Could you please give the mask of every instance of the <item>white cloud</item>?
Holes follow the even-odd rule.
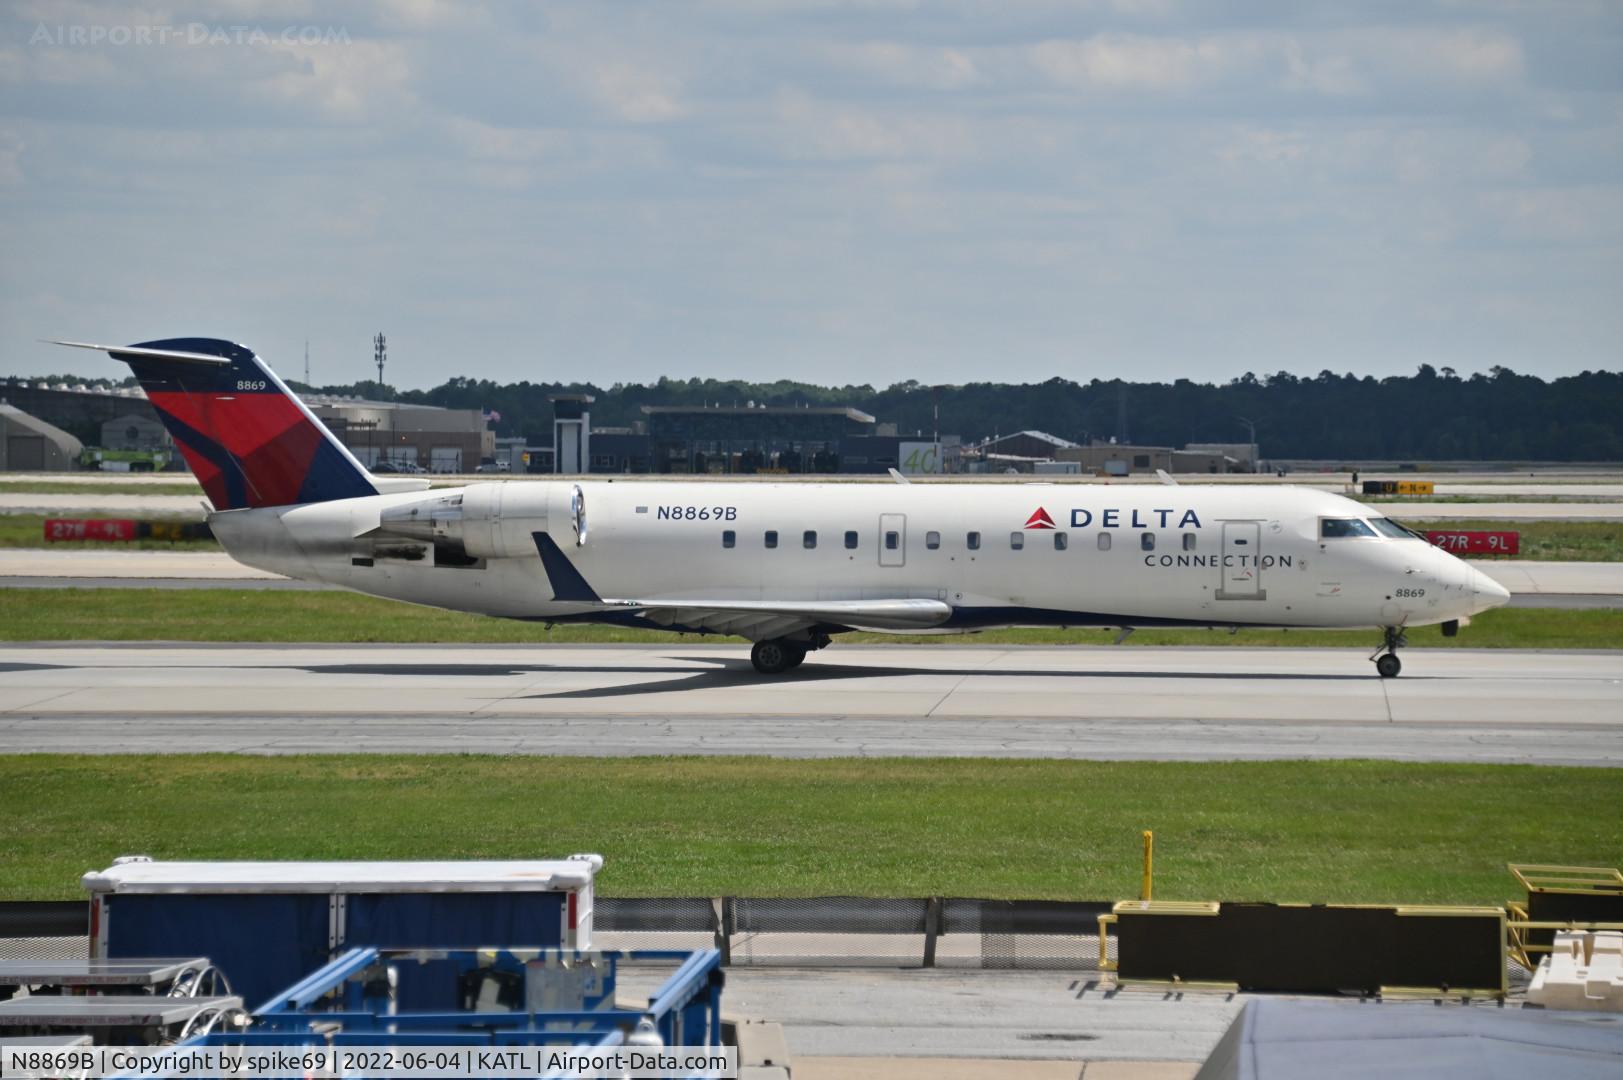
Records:
[[[21,158],[26,145],[18,132],[7,130],[0,130],[0,187],[22,187],[24,180]]]
[[[269,47],[274,52],[292,59],[252,90],[272,100],[317,109],[326,119],[350,122],[363,121],[387,112],[397,115],[416,106],[416,97],[412,89],[412,69],[407,48],[398,42],[359,40],[346,45],[280,45]]]
[[[1509,233],[1541,242],[1610,247],[1615,252],[1623,240],[1623,192],[1616,186],[1520,190],[1503,190],[1484,193],[1478,200],[1480,206]]]
[[[1056,83],[1075,88],[1136,89],[1163,91],[1186,89],[1220,79],[1256,62],[1262,52],[1258,40],[1248,37],[1190,39],[1103,33],[1083,40],[1050,40],[1031,47],[1030,58],[1036,67]]]
[[[970,122],[956,116],[912,110],[872,108],[851,104],[820,101],[798,91],[784,91],[776,101],[777,125],[773,136],[782,153],[790,158],[851,159],[949,159],[966,157],[976,149]]]
[[[590,84],[597,100],[623,119],[639,123],[667,121],[682,115],[686,111],[679,98],[679,81],[672,77],[629,61],[615,60],[593,67],[590,72]]]
[[[0,10],[0,235],[0,365],[27,344],[49,304],[133,338],[196,328],[249,338],[269,354],[294,355],[309,331],[319,352],[359,358],[349,377],[364,376],[370,333],[389,331],[404,384],[432,384],[454,355],[483,377],[533,376],[538,349],[552,374],[612,378],[758,372],[762,357],[827,378],[976,377],[1044,378],[1082,354],[1140,375],[1228,376],[1245,367],[1374,367],[1429,351],[1466,371],[1501,362],[1525,371],[1616,362],[1616,284],[1623,270],[1623,80],[1601,45],[1619,34],[1618,9],[1440,3],[1370,9],[1317,2],[1234,10],[1160,3],[780,4],[453,6],[422,0],[328,8],[312,2],[145,0],[143,5],[36,0]],[[194,20],[269,28],[337,21],[352,39],[342,46],[29,47],[35,20]],[[141,279],[71,257],[81,240],[156,253]],[[1521,298],[1484,309],[1478,295]]]
[[[970,48],[916,46],[892,41],[870,41],[857,44],[838,43],[822,49],[832,65],[859,71],[871,78],[894,85],[919,87],[935,90],[956,90],[974,86],[985,81]]]
[[[1423,36],[1414,41],[1415,56],[1424,63],[1429,62],[1449,75],[1472,80],[1494,81],[1520,78],[1524,71],[1525,63],[1521,44],[1507,33],[1478,29],[1468,29],[1445,34]]]

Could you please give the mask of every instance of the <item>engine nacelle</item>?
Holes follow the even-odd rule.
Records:
[[[489,483],[471,485],[463,489],[384,510],[380,516],[380,532],[390,535],[459,547],[472,558],[502,558],[535,555],[537,549],[532,534],[546,531],[549,483]]]

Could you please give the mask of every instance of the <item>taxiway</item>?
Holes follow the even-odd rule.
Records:
[[[0,649],[0,753],[327,752],[461,752],[591,755],[699,754],[971,756],[1174,760],[1374,758],[1404,760],[1623,765],[1623,652],[1409,650],[1403,677],[1382,681],[1358,651],[1341,649],[919,646],[834,646],[788,676],[762,677],[750,668],[745,648],[677,640],[658,646],[11,645]]]

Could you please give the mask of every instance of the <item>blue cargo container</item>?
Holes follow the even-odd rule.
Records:
[[[576,855],[563,860],[436,862],[164,862],[129,856],[81,879],[90,894],[91,956],[109,958],[178,955],[209,956],[251,1008],[354,946],[477,949],[498,943],[509,948],[590,950],[593,884],[602,856]],[[404,1008],[449,1008],[439,988],[443,981],[415,971],[404,973],[399,997]]]

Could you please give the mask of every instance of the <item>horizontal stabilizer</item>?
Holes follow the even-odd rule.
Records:
[[[372,477],[371,482],[380,494],[395,494],[399,493],[429,491],[432,485],[429,479],[421,477],[384,477]]]
[[[107,352],[119,360],[126,356],[133,356],[148,359],[159,359],[216,366],[230,366],[233,362],[228,358],[200,353],[133,346],[117,346],[49,339],[47,343]]]

